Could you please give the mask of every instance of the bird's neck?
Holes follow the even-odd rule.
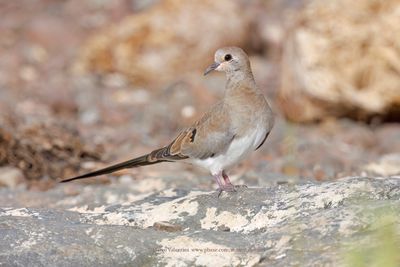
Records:
[[[228,95],[234,93],[241,88],[244,88],[253,89],[256,91],[258,90],[252,73],[250,69],[246,70],[241,70],[229,72],[226,73],[227,79],[225,94],[226,95]]]

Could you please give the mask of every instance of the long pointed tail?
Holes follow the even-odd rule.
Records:
[[[79,179],[82,179],[111,173],[122,169],[131,168],[142,166],[149,165],[161,162],[162,161],[154,161],[150,162],[148,159],[149,154],[147,154],[140,157],[135,158],[127,161],[116,164],[99,170],[91,172],[78,176],[67,179],[61,181],[61,183],[63,183]]]

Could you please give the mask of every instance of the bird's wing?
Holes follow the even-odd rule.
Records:
[[[179,155],[179,157],[202,159],[218,155],[224,152],[232,141],[235,136],[230,126],[231,125],[228,110],[223,103],[219,103],[208,112],[204,114],[204,116],[190,127],[180,133],[176,139],[167,147],[170,155]]]

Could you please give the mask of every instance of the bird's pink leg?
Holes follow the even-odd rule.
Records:
[[[224,172],[220,172],[219,174],[213,175],[218,184],[219,188],[219,192],[218,197],[221,195],[222,191],[232,192],[236,191],[233,185],[229,180],[227,177],[228,181],[227,183],[225,176],[226,178],[227,176]],[[221,178],[223,178],[225,182],[225,184],[222,183]]]
[[[230,180],[228,175],[223,170],[222,174],[225,184],[225,188],[229,188],[229,191],[236,191],[236,188],[240,187],[244,187],[247,188],[247,186],[245,185],[233,185]],[[227,189],[226,191],[228,191]]]
[[[235,187],[231,182],[228,176],[225,172],[226,171],[222,171],[222,173],[221,173],[224,180],[225,185],[224,183],[223,190],[226,191],[230,192],[234,192],[236,191]]]
[[[226,186],[231,187],[235,188],[234,187],[234,186],[231,182],[228,175],[224,172],[226,171],[222,171],[222,175]]]
[[[214,174],[213,176],[216,181],[218,185],[220,190],[223,190],[223,185],[221,179],[221,175],[219,174]]]

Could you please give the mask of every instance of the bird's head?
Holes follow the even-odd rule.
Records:
[[[217,50],[215,54],[215,62],[208,67],[204,73],[205,76],[212,71],[216,70],[219,71],[223,71],[227,73],[232,73],[238,71],[246,71],[250,69],[250,65],[249,60],[247,55],[241,48],[237,47],[224,47]]]

